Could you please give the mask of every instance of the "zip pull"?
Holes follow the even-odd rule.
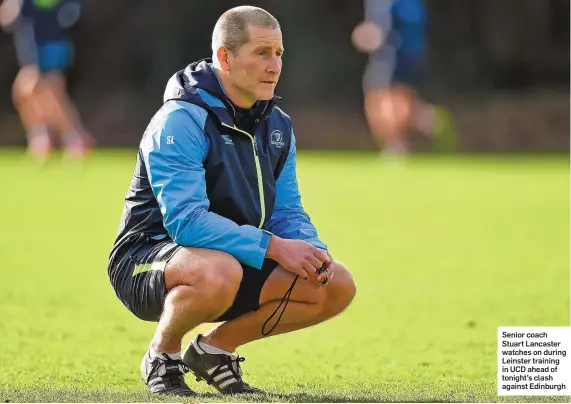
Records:
[[[256,139],[254,137],[253,141],[254,139],[254,151],[256,156],[258,156],[257,143]]]

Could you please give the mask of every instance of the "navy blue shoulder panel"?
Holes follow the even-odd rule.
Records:
[[[278,107],[274,107],[274,109],[262,125],[263,130],[258,133],[263,148],[267,153],[271,161],[274,182],[278,178],[286,162],[291,143],[292,133],[292,125],[290,117],[286,114]]]

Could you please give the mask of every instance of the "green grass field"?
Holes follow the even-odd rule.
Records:
[[[201,393],[197,401],[287,401],[300,402],[397,401],[548,401],[569,402],[569,397],[501,398],[496,395],[496,335],[498,326],[566,326],[570,325],[569,216],[569,159],[564,156],[511,156],[413,157],[405,163],[381,163],[375,154],[363,153],[300,152],[298,171],[304,204],[335,257],[350,266],[359,289],[354,303],[342,316],[313,328],[252,343],[238,351],[245,357],[245,380],[270,392],[269,396],[226,399],[188,377],[192,387]],[[0,150],[0,260],[2,267],[0,291],[0,401],[146,401],[182,401],[149,396],[139,378],[138,367],[155,325],[137,320],[117,300],[107,278],[107,256],[115,236],[125,194],[133,169],[135,151],[99,151],[84,165],[57,159],[43,166],[24,158],[19,150]]]

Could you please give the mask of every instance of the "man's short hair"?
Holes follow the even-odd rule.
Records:
[[[254,6],[239,6],[231,9],[222,14],[215,25],[212,38],[212,49],[215,54],[219,46],[224,46],[234,54],[241,46],[249,41],[249,26],[264,28],[280,29],[280,26],[275,17],[265,10]]]

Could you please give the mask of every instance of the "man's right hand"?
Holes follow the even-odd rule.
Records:
[[[329,260],[328,254],[320,250],[304,240],[285,239],[272,235],[266,253],[266,257],[275,261],[285,269],[305,279],[309,279],[317,283],[317,277],[316,270],[320,268],[324,262]]]

